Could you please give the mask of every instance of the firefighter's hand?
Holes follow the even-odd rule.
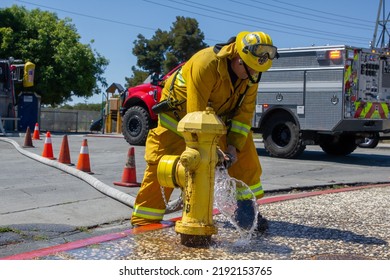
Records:
[[[226,153],[230,155],[230,159],[232,162],[232,164],[236,163],[238,158],[237,157],[237,151],[236,147],[235,147],[232,145],[228,145],[227,151],[228,152]]]
[[[223,152],[222,150],[218,148],[217,150],[218,158],[218,163],[219,165],[223,165],[226,168],[230,168],[237,160],[237,152],[235,147],[231,145],[229,145],[227,151],[228,152]]]
[[[229,159],[228,158],[224,152],[219,148],[217,148],[218,164],[219,165],[224,165],[225,160]]]

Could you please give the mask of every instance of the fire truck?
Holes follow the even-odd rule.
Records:
[[[16,96],[15,85],[20,83],[25,87],[29,87],[33,86],[34,74],[35,65],[31,62],[23,63],[22,60],[16,59],[11,57],[6,59],[0,59],[0,133],[4,135],[6,134],[5,130],[15,130],[17,127],[16,123],[18,119],[17,116],[16,105],[17,101]]]
[[[124,90],[121,90],[121,106],[120,110],[122,118],[122,133],[127,142],[132,145],[144,145],[148,134],[149,130],[157,125],[158,116],[152,111],[152,107],[159,101],[164,82],[169,76],[179,68],[183,64],[180,64],[166,74],[160,77],[155,73],[147,77],[143,84],[138,85],[134,87],[130,87]]]
[[[282,158],[296,158],[304,151],[307,145],[319,145],[325,153],[337,156],[347,155],[353,152],[364,139],[377,137],[381,132],[390,132],[390,117],[389,113],[390,99],[390,54],[388,49],[380,48],[360,48],[343,45],[319,46],[279,49],[279,59],[274,60],[272,68],[263,74],[259,86],[256,110],[253,125],[253,130],[262,134],[265,150],[270,156]]]

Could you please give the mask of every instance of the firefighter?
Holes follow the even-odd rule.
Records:
[[[239,225],[244,228],[250,228],[255,218],[252,203],[253,194],[259,199],[264,195],[260,178],[262,173],[262,169],[253,140],[251,129],[251,124],[255,109],[258,85],[262,73],[268,70],[272,65],[272,60],[278,56],[277,49],[273,44],[269,35],[259,31],[253,32],[243,31],[225,43],[206,48],[196,53],[166,81],[162,93],[161,101],[155,106],[154,111],[159,114],[158,126],[150,131],[146,142],[145,157],[147,164],[141,187],[137,195],[131,220],[133,226],[145,225],[162,221],[166,206],[163,195],[167,202],[173,190],[160,187],[157,178],[157,168],[159,161],[163,155],[179,155],[185,150],[185,141],[177,130],[177,124],[188,112],[203,111],[210,105],[227,126],[228,130],[226,135],[222,137],[219,146],[223,155],[230,159],[229,175],[246,183],[253,193],[246,192],[247,188],[238,188],[236,219]],[[259,215],[258,220],[258,230],[263,231],[268,227],[267,220]]]

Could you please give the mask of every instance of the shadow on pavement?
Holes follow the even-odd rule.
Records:
[[[379,238],[362,235],[346,230],[342,230],[334,228],[316,227],[307,226],[288,222],[276,221],[269,221],[270,235],[272,235],[290,238],[319,239],[317,240],[329,240],[342,241],[350,243],[354,243],[372,245],[387,245],[387,242]]]

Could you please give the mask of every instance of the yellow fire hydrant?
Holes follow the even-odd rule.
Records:
[[[205,111],[188,113],[179,123],[177,130],[181,133],[185,140],[186,144],[186,149],[180,156],[164,155],[159,163],[157,173],[158,179],[160,184],[165,187],[180,187],[184,193],[183,198],[184,203],[183,207],[182,220],[176,222],[175,231],[181,235],[181,243],[186,246],[193,247],[205,247],[210,245],[212,234],[217,234],[217,229],[214,225],[212,216],[214,197],[214,187],[215,169],[217,162],[217,145],[221,136],[226,134],[226,127],[211,107],[207,107]]]

